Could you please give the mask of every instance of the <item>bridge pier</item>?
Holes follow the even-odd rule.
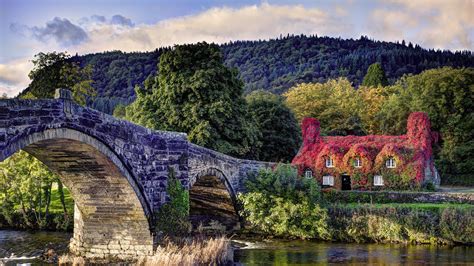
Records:
[[[69,247],[71,253],[88,258],[98,258],[115,257],[124,259],[153,254],[153,239],[148,229],[143,227],[143,224],[131,222],[129,217],[118,217],[111,223],[102,218],[84,220],[83,215],[77,205],[75,205],[74,216],[74,234],[70,241]],[[124,221],[115,220],[120,219]],[[123,226],[116,226],[118,224]]]

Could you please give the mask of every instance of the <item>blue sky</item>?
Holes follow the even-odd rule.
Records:
[[[474,0],[390,0],[384,1],[364,0],[308,1],[186,1],[181,0],[167,1],[137,0],[132,1],[92,0],[77,1],[37,0],[0,0],[0,93],[6,93],[10,96],[14,96],[29,83],[27,75],[32,66],[30,61],[37,52],[63,51],[82,54],[111,50],[134,51],[143,51],[152,50],[157,47],[190,42],[204,41],[220,43],[240,39],[265,39],[277,37],[281,34],[314,34],[348,38],[357,38],[364,34],[377,40],[396,41],[407,40],[427,48],[461,50],[473,50],[474,24]]]

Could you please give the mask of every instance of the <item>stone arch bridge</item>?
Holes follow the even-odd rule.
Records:
[[[19,99],[0,100],[0,162],[22,149],[31,154],[47,165],[51,170],[59,175],[62,181],[70,190],[75,201],[74,224],[74,233],[70,243],[71,252],[89,257],[101,257],[112,255],[123,257],[148,254],[153,253],[153,215],[167,199],[166,191],[168,171],[172,168],[185,188],[190,189],[201,177],[212,176],[217,178],[233,200],[238,192],[243,190],[243,182],[249,172],[254,172],[263,167],[270,167],[272,163],[237,159],[190,143],[185,133],[154,131],[91,109],[80,106],[72,102],[70,90],[56,90],[56,99],[31,100]],[[195,194],[199,196],[199,190]]]

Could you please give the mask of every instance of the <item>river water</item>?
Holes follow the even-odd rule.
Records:
[[[236,247],[234,258],[237,264],[250,265],[307,265],[335,263],[349,264],[364,264],[375,265],[382,264],[397,265],[402,264],[413,265],[454,264],[458,265],[469,264],[474,265],[474,247],[459,246],[451,247],[443,246],[379,244],[350,244],[302,241],[263,241],[233,240]],[[38,256],[47,248],[53,248],[60,254],[66,251],[71,234],[58,232],[31,232],[8,230],[0,230],[0,264],[14,265],[25,263],[39,264]]]

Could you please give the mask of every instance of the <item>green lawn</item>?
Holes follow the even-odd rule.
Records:
[[[51,197],[50,212],[53,213],[63,213],[63,208],[60,199],[58,189],[53,187],[52,191],[51,192]],[[72,213],[74,209],[74,203],[69,191],[67,188],[63,188],[65,199],[66,207],[69,213]]]
[[[63,208],[60,199],[60,195],[58,191],[57,186],[53,186],[51,192],[51,200],[49,212],[52,214],[62,214],[63,212]],[[63,189],[65,198],[66,207],[68,211],[68,213],[73,213],[74,209],[74,202],[68,189],[64,187]],[[20,209],[20,205],[15,205],[15,210],[19,210]],[[44,212],[44,208],[43,206],[43,210]]]

